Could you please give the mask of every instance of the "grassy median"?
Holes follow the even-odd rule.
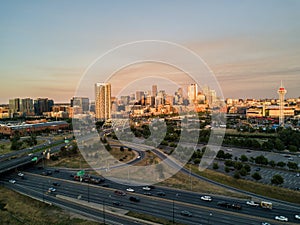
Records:
[[[51,224],[60,225],[68,225],[72,224],[81,225],[95,225],[100,223],[95,222],[86,220],[76,216],[75,214],[67,212],[59,208],[54,206],[50,206],[46,204],[22,195],[3,187],[0,187],[0,224],[15,225],[47,225]]]

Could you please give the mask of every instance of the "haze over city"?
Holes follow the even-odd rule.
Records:
[[[27,2],[8,1],[2,4],[0,11],[0,25],[1,29],[0,48],[0,58],[1,90],[0,103],[7,104],[10,98],[21,97],[47,97],[52,98],[57,102],[68,102],[75,92],[82,75],[89,65],[98,57],[118,45],[138,40],[150,39],[171,41],[186,47],[198,54],[207,64],[215,74],[225,97],[234,98],[277,98],[277,90],[282,79],[288,91],[286,97],[299,97],[299,86],[300,82],[299,69],[300,52],[299,25],[299,1],[277,1],[268,1],[191,1],[187,2],[177,1],[168,1],[164,2],[154,1],[118,1],[113,3],[96,1],[82,2],[63,1]],[[162,73],[160,69],[152,67],[152,73],[158,74]],[[98,82],[103,82],[100,74]]]

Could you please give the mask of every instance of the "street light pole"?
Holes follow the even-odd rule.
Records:
[[[88,184],[88,202],[90,202],[90,195],[89,186],[89,182]]]
[[[173,201],[173,212],[172,216],[173,220],[173,225],[175,222],[175,218],[174,205],[174,198]]]

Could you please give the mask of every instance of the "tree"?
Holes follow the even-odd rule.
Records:
[[[242,176],[246,176],[248,172],[247,171],[244,167],[240,169],[240,175]]]
[[[122,146],[120,146],[120,151],[123,152],[124,152],[124,147]]]
[[[195,158],[194,161],[195,164],[199,164],[201,160],[200,158]]]
[[[243,154],[243,155],[240,156],[240,160],[243,162],[244,162],[248,161],[248,157],[247,156]]]
[[[221,158],[224,159],[225,158],[225,154],[223,150],[219,150],[216,156],[217,158]]]
[[[252,171],[251,170],[251,167],[247,164],[245,165],[244,166],[245,170],[248,172]]]
[[[213,163],[213,169],[217,170],[219,168],[218,163],[214,162],[216,163]]]
[[[224,169],[226,173],[230,172],[230,168],[227,166],[226,165]]]
[[[239,171],[236,171],[234,174],[234,178],[237,179],[241,178],[240,177],[240,175]]]
[[[226,160],[225,163],[226,166],[230,167],[234,165],[233,161],[229,160]]]
[[[261,175],[257,172],[256,171],[253,175],[252,173],[252,178],[256,180],[258,180],[262,179]]]
[[[258,164],[267,165],[268,163],[268,159],[266,158],[262,155],[258,156],[255,158],[255,163]]]
[[[240,162],[234,162],[234,165],[233,165],[235,169],[240,170],[243,168],[243,164]]]
[[[274,160],[270,160],[272,161],[269,161],[269,165],[272,167],[275,167],[276,165],[275,161]]]
[[[279,185],[283,183],[284,181],[283,177],[281,175],[277,174],[276,174],[272,177],[271,182],[272,184]]]
[[[285,147],[282,141],[278,138],[276,138],[275,141],[274,145],[275,149],[279,150],[280,151],[284,150],[285,148]]]
[[[277,163],[277,166],[282,167],[286,166],[286,163],[281,161]]]
[[[289,169],[296,170],[298,169],[298,164],[294,162],[288,162],[287,165]]]

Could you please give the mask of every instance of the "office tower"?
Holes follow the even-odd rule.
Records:
[[[89,110],[89,98],[85,97],[73,97],[70,102],[71,103],[71,107],[77,106],[81,107],[83,112],[88,112]]]
[[[188,99],[190,104],[192,104],[196,101],[197,97],[198,89],[197,84],[190,84],[188,87]]]
[[[144,96],[144,91],[136,91],[136,95],[135,100],[138,102],[142,100],[143,100]]]
[[[111,118],[111,84],[109,83],[96,83],[95,86],[95,111],[96,111],[95,115],[96,119],[101,120],[106,120]]]
[[[156,97],[157,93],[157,85],[152,85],[152,96]]]
[[[287,91],[283,86],[281,81],[281,85],[277,92],[279,96],[279,126],[283,126],[284,124],[284,99],[285,95],[287,92]]]
[[[34,115],[34,110],[33,99],[29,98],[24,98],[26,99],[21,99],[20,102],[20,112],[24,114],[23,115],[27,116],[30,115]]]
[[[10,99],[9,102],[9,109],[11,114],[12,114],[16,113],[20,111],[20,99],[18,98],[14,98],[16,99]]]
[[[36,115],[41,115],[45,112],[49,112],[52,111],[52,108],[54,104],[54,101],[50,99],[46,98],[39,98],[35,100],[34,101],[34,110]]]

